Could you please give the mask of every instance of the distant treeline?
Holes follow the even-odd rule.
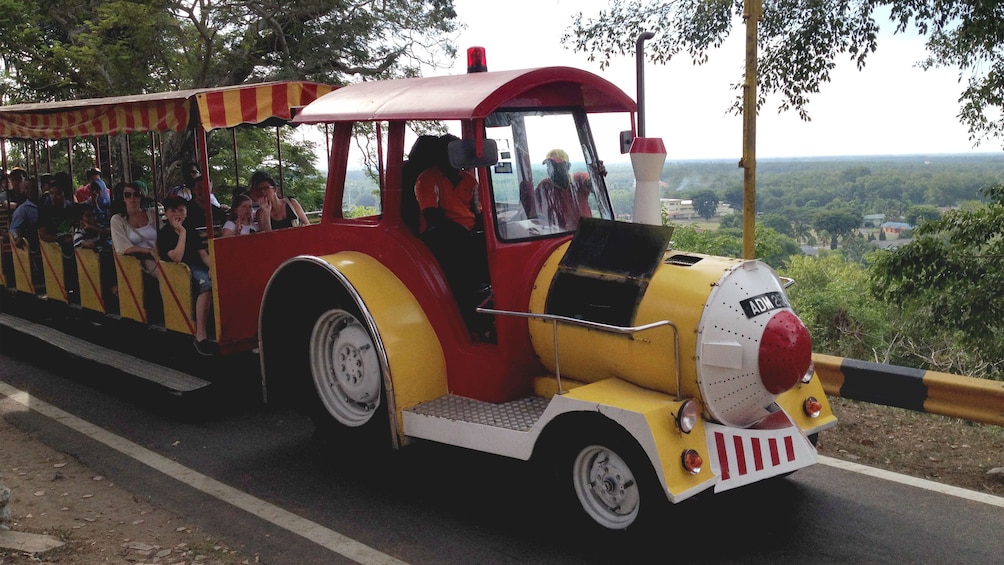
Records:
[[[757,211],[762,213],[779,212],[789,208],[851,208],[862,214],[884,214],[890,218],[902,217],[911,205],[930,205],[942,208],[954,207],[966,201],[984,201],[981,189],[1004,182],[1004,153],[973,153],[973,154],[759,159],[757,169]],[[723,202],[738,208],[742,203],[743,172],[733,160],[667,161],[661,178],[664,198],[687,198],[702,190],[713,190]],[[630,207],[621,210],[630,201],[633,190],[633,175],[629,164],[608,165],[608,186],[617,211],[630,211]]]

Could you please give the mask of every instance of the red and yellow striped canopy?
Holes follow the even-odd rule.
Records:
[[[178,131],[199,126],[207,131],[244,124],[269,125],[290,120],[292,109],[306,104],[338,87],[313,82],[286,81],[268,83],[72,101],[13,105],[0,107],[0,137],[16,139],[61,139],[98,135],[155,131]]]

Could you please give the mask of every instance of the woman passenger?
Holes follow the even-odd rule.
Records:
[[[224,224],[222,230],[222,237],[227,237],[237,235],[246,235],[258,231],[254,216],[252,209],[252,198],[246,194],[239,194],[234,197],[227,220]]]
[[[256,171],[251,178],[249,193],[252,199],[258,203],[259,209],[256,217],[259,231],[264,232],[291,227],[308,225],[309,221],[299,202],[295,198],[279,197],[277,187],[273,178],[266,171]]]
[[[117,255],[132,255],[140,260],[144,278],[143,291],[143,299],[148,318],[151,323],[159,323],[163,321],[163,304],[159,288],[159,273],[156,256],[157,224],[156,208],[147,206],[151,203],[146,197],[144,186],[135,181],[121,185],[121,194],[117,189],[115,203],[122,202],[118,207],[119,212],[112,216],[111,223],[112,248]]]
[[[124,184],[121,195],[124,206],[111,220],[112,244],[115,253],[122,255],[133,255],[140,259],[144,273],[154,277],[159,277],[156,266],[157,221],[155,208],[147,207],[148,202],[145,194],[138,184],[133,182]]]

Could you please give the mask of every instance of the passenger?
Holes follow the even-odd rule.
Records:
[[[89,203],[95,207],[98,217],[102,220],[108,217],[111,213],[111,196],[108,188],[105,182],[101,177],[101,170],[95,167],[87,170],[87,182],[76,190],[74,196],[76,203]]]
[[[293,197],[279,197],[277,186],[273,178],[267,172],[259,170],[252,175],[250,185],[249,194],[259,207],[256,217],[259,231],[264,232],[292,227],[309,225],[309,221],[299,202]]]
[[[146,195],[136,183],[128,183],[123,188],[122,195],[123,209],[112,217],[111,224],[112,245],[115,252],[120,255],[133,255],[140,259],[144,273],[159,279],[156,263],[157,219],[155,207],[146,207]]]
[[[22,167],[14,167],[10,172],[8,176],[9,183],[9,187],[7,191],[7,198],[11,205],[11,209],[23,203],[27,198],[24,186],[28,176],[27,172]]]
[[[252,207],[252,198],[246,194],[240,194],[235,196],[228,216],[228,220],[223,224],[222,237],[228,237],[238,235],[246,235],[258,231],[254,217]]]
[[[172,188],[168,195],[175,195],[180,196],[186,200],[191,201],[196,193],[196,185],[204,182],[208,183],[210,190],[210,199],[211,205],[221,209],[222,207],[213,190],[212,183],[205,180],[202,175],[200,167],[197,162],[191,160],[187,160],[182,163],[181,171],[183,184]]]
[[[93,207],[88,204],[74,204],[71,209],[76,219],[76,224],[72,232],[72,249],[80,248],[91,249],[97,253],[100,267],[99,276],[106,312],[113,312],[118,311],[119,303],[117,282],[114,255],[110,238],[110,229],[100,224],[97,218],[97,213]],[[68,261],[64,262],[68,281],[72,281],[72,286],[68,286],[68,292],[75,293],[79,288],[78,272],[73,252],[63,256],[72,260],[72,264]],[[69,274],[73,274],[72,280]]]
[[[49,205],[51,197],[50,193],[53,175],[46,172],[39,177],[39,203],[40,211]]]
[[[209,182],[195,182],[192,188],[192,200],[186,200],[187,206],[186,226],[199,230],[211,227],[218,228],[225,222],[227,214],[221,207],[212,192],[212,187]],[[210,205],[210,211],[208,215],[203,206],[206,196],[204,192],[209,189]],[[207,223],[207,216],[211,221],[211,225]]]
[[[208,339],[207,328],[210,310],[211,292],[212,288],[209,269],[210,265],[209,255],[197,231],[185,225],[189,202],[178,196],[170,196],[163,202],[167,223],[157,234],[157,248],[162,260],[185,264],[190,268],[194,292],[197,293],[195,309],[196,313],[196,331],[194,345],[199,354],[208,356],[215,353],[215,343]]]
[[[547,219],[549,223],[563,230],[575,230],[581,216],[591,216],[588,203],[588,196],[592,191],[591,181],[584,185],[573,182],[569,172],[570,165],[567,153],[560,149],[552,149],[543,162],[547,167],[548,176],[539,183],[535,191],[535,202],[537,215]],[[585,176],[585,181],[589,180],[588,173],[579,173]]]
[[[10,189],[10,184],[9,177],[6,171],[0,169],[0,209],[11,209],[11,202],[9,197],[11,196]]]
[[[72,232],[72,247],[77,248],[83,248],[92,249],[101,252],[110,248],[110,230],[98,224],[96,213],[93,208],[85,204],[78,204],[73,207],[78,215],[77,223]],[[111,268],[114,269],[114,263],[110,263]]]
[[[39,236],[43,241],[52,242],[59,241],[61,237],[64,243],[68,243],[73,231],[75,220],[72,210],[73,205],[73,194],[72,181],[67,173],[61,172],[50,176],[48,202],[39,208]]]
[[[27,246],[33,253],[38,251],[38,188],[33,181],[24,181],[22,176],[16,175],[17,169],[11,173],[12,180],[16,177],[21,179],[16,183],[19,192],[24,194],[25,198],[17,207],[11,215],[9,230],[15,245],[22,249]]]

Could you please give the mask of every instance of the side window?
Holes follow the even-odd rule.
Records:
[[[603,181],[584,117],[577,118],[572,112],[554,113],[498,113],[487,122],[486,135],[497,142],[500,162],[491,169],[491,180],[499,238],[516,240],[574,232],[581,217],[611,217]]]
[[[346,173],[342,198],[342,216],[349,219],[374,217],[382,214],[381,189],[380,184],[383,180],[387,165],[386,160],[387,148],[386,124],[357,124],[355,132],[355,148],[350,153],[350,164]]]

